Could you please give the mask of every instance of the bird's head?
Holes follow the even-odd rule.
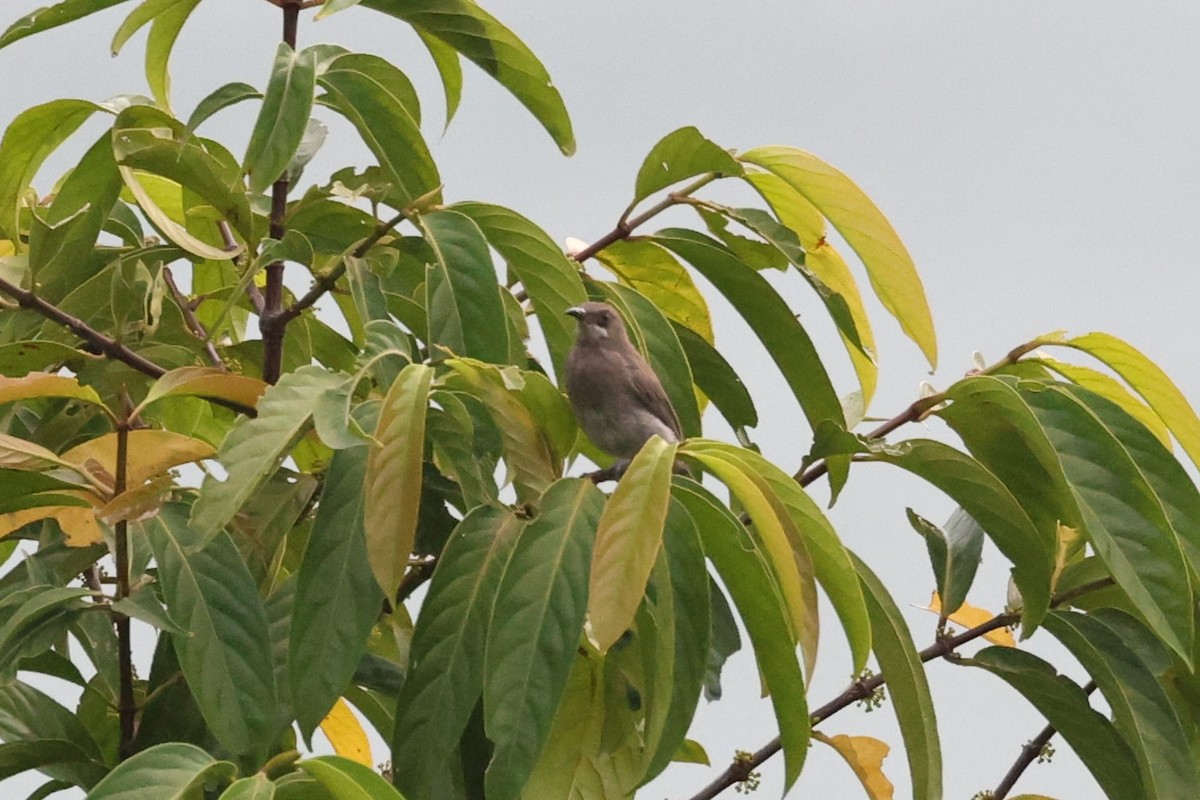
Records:
[[[591,345],[609,344],[627,341],[627,336],[622,318],[611,305],[599,302],[589,302],[567,309],[566,313],[579,321],[578,344]]]

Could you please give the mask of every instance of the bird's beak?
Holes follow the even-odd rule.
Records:
[[[566,310],[565,314],[578,320],[583,318],[585,312],[582,307],[571,307]]]

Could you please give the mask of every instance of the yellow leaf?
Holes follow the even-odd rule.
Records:
[[[40,471],[64,465],[62,460],[52,451],[35,443],[6,434],[0,433],[0,467],[14,469],[30,471]]]
[[[204,441],[168,431],[151,429],[129,431],[126,485],[132,489],[178,465],[214,457],[216,453],[213,447]],[[61,460],[87,470],[91,474],[98,477],[111,489],[116,471],[117,433],[113,432],[87,441],[62,454]]]
[[[67,547],[82,547],[103,542],[103,534],[92,509],[80,506],[45,506],[0,514],[0,538],[34,521],[46,519],[56,519],[65,537]]]
[[[259,398],[267,387],[267,383],[252,377],[229,373],[215,368],[205,367],[184,367],[167,372],[156,381],[138,407],[137,412],[159,399],[172,396],[194,396],[223,399],[249,407],[255,407]]]
[[[112,525],[120,521],[140,521],[156,514],[173,485],[173,479],[168,474],[156,478],[147,483],[135,487],[115,497],[96,512],[97,517],[107,524]]]
[[[1054,590],[1061,575],[1066,566],[1074,561],[1074,556],[1082,551],[1084,543],[1083,538],[1079,529],[1060,524],[1057,527],[1057,537],[1055,561],[1051,582],[1051,590]]]
[[[320,724],[320,728],[329,741],[337,755],[350,759],[368,767],[374,767],[369,741],[365,732],[356,716],[343,698],[339,698],[325,718]]]
[[[32,372],[20,378],[0,377],[0,404],[27,399],[46,397],[73,398],[105,408],[97,392],[89,386],[81,386],[75,378],[42,372]]]
[[[779,176],[812,203],[835,227],[859,257],[882,304],[897,320],[906,334],[918,345],[932,366],[936,366],[937,354],[936,335],[922,284],[910,256],[893,227],[870,199],[849,177],[810,153],[790,147],[762,147],[746,152],[739,157],[742,161],[755,164]]]
[[[598,524],[589,582],[588,613],[593,640],[600,653],[606,653],[632,624],[643,596],[661,544],[668,509],[675,445],[653,435],[634,457],[605,506]]]
[[[973,628],[988,622],[997,616],[988,610],[964,603],[959,609],[947,617],[949,621],[968,629]],[[995,644],[1010,647],[1015,647],[1016,643],[1011,633],[1005,628],[998,628],[984,634],[984,638]],[[930,605],[922,609],[939,615],[943,612],[940,598],[935,590],[932,594]]]
[[[872,737],[840,734],[830,737],[813,730],[812,737],[834,748],[842,757],[856,774],[871,800],[892,800],[894,793],[894,786],[882,772],[883,761],[890,751],[890,747],[885,743]]]
[[[646,296],[669,318],[690,329],[710,344],[714,342],[714,337],[710,313],[706,302],[696,286],[690,274],[668,250],[657,244],[644,240],[613,242],[597,254],[596,258],[622,282]]]

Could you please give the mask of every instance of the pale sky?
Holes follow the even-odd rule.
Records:
[[[608,230],[627,203],[641,159],[657,139],[689,123],[726,148],[784,143],[811,151],[853,176],[893,222],[923,277],[939,336],[941,364],[933,376],[876,302],[870,308],[880,346],[881,386],[871,414],[890,417],[915,399],[922,379],[943,388],[965,372],[976,349],[992,361],[1017,344],[1049,330],[1106,330],[1134,344],[1163,366],[1194,403],[1200,396],[1200,367],[1194,353],[1200,238],[1200,7],[1191,2],[1121,3],[1090,0],[1051,3],[909,2],[630,2],[586,3],[539,0],[487,0],[481,4],[515,31],[542,59],[564,96],[575,125],[579,153],[567,160],[517,103],[470,65],[460,114],[442,138],[440,87],[421,48],[399,22],[354,9],[314,25],[307,14],[299,27],[301,45],[330,41],[389,57],[415,79],[426,110],[426,130],[451,200],[473,199],[509,205],[544,227],[556,239],[594,239]],[[964,798],[995,785],[1043,723],[1022,699],[986,674],[937,662],[929,667],[946,764],[946,798]],[[143,92],[141,34],[115,62],[107,56],[107,41],[134,2],[0,50],[7,95],[1,122],[32,105],[59,97],[101,99],[122,92]],[[910,477],[880,465],[857,467],[832,517],[844,540],[878,572],[902,608],[926,603],[932,584],[923,545],[904,519],[905,506],[942,523],[953,504]],[[184,30],[173,61],[176,111],[185,117],[200,97],[228,80],[265,84],[278,35],[278,11],[264,2],[207,0]],[[691,735],[704,744],[717,767],[675,766],[639,796],[683,800],[708,781],[737,749],[755,750],[776,733],[768,705],[758,701],[756,671],[744,652],[725,671],[726,700],[702,707]],[[753,433],[767,455],[791,471],[809,446],[809,433],[766,356],[711,292],[719,345],[755,391],[763,424]],[[1016,789],[1068,800],[1090,800],[1102,794],[1059,741],[1053,764],[1031,767]],[[900,799],[909,796],[904,758],[889,704],[879,711],[846,710],[821,727],[826,733],[875,734],[897,746],[884,765]],[[793,796],[836,800],[863,796],[851,773],[827,748],[816,744]],[[835,617],[829,613],[810,703],[818,706],[844,689],[848,669]],[[332,165],[366,162],[366,152],[346,126],[334,126],[324,151],[305,177],[317,182]],[[803,316],[842,393],[854,388],[839,345],[821,313]],[[970,600],[997,611],[1003,603],[1007,569],[990,549]],[[248,104],[208,122],[205,133],[241,148],[255,109]],[[98,132],[75,138],[38,183],[42,192]],[[1082,673],[1041,633],[1028,644],[1078,679]],[[935,616],[907,611],[919,647],[932,641]],[[765,765],[759,797],[779,796],[782,762]],[[8,0],[1,25],[44,2]],[[787,294],[804,312],[817,310],[794,279]],[[945,434],[933,423],[901,430],[896,437]],[[729,436],[715,423],[707,435]]]

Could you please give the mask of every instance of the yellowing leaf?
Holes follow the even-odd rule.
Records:
[[[80,506],[44,506],[0,514],[0,538],[34,521],[46,519],[53,519],[57,521],[65,537],[67,546],[74,547],[82,547],[103,542],[103,534],[92,509]]]
[[[339,698],[326,717],[320,724],[320,728],[331,744],[336,754],[369,767],[374,766],[368,738],[358,719],[344,699]]]
[[[422,489],[422,463],[426,414],[433,369],[423,364],[408,364],[397,376],[383,402],[374,434],[377,445],[370,446],[365,482],[364,525],[371,568],[386,597],[393,598],[407,567],[415,536]]]
[[[1088,353],[1110,367],[1144,399],[1175,437],[1194,464],[1200,465],[1200,419],[1184,395],[1160,367],[1135,348],[1122,340],[1105,333],[1094,332],[1066,340],[1054,334],[1038,338],[1037,344],[1069,347]]]
[[[63,465],[63,461],[52,451],[35,443],[6,434],[0,433],[0,467],[31,471],[40,471]]]
[[[988,622],[997,616],[988,610],[964,603],[958,610],[946,617],[952,622],[965,628],[973,628]],[[998,628],[984,634],[984,638],[995,644],[1008,647],[1015,647],[1016,643],[1011,633],[1005,628]],[[941,602],[937,592],[933,592],[929,606],[921,609],[940,615],[942,611]]]
[[[1034,363],[1040,363],[1079,386],[1102,396],[1115,403],[1145,426],[1167,449],[1172,449],[1172,442],[1168,428],[1157,414],[1144,403],[1135,398],[1123,384],[1107,374],[1090,368],[1059,361],[1048,357],[1029,360]]]
[[[742,161],[755,164],[779,176],[812,203],[836,228],[858,255],[868,273],[871,283],[885,308],[897,319],[906,335],[918,345],[932,366],[936,366],[937,354],[936,335],[922,284],[909,254],[892,226],[866,194],[847,176],[812,154],[790,147],[761,147],[740,155]]]
[[[21,400],[46,397],[72,398],[104,407],[102,402],[95,390],[88,386],[81,386],[75,378],[42,372],[32,372],[19,378],[0,377],[0,404]]]
[[[162,398],[173,396],[195,396],[224,399],[248,407],[256,406],[258,399],[267,387],[267,383],[252,377],[228,373],[215,368],[203,367],[185,367],[167,372],[154,383],[137,409],[139,412],[148,405]]]
[[[213,447],[204,441],[168,431],[151,429],[129,431],[126,485],[132,489],[176,466],[214,457],[216,453]],[[117,433],[113,432],[85,442],[61,454],[62,461],[87,469],[90,474],[98,476],[116,476]],[[102,481],[111,488],[112,478],[106,477]]]
[[[894,793],[894,786],[883,773],[882,768],[883,761],[890,751],[890,747],[885,743],[872,737],[840,734],[830,737],[813,730],[812,737],[834,748],[843,758],[858,777],[871,800],[892,800]]]
[[[669,251],[657,244],[644,240],[625,240],[612,243],[597,254],[596,258],[624,283],[647,297],[669,318],[690,329],[711,345],[714,340],[711,316],[706,302],[696,286],[690,274]]]
[[[710,766],[710,759],[704,747],[697,741],[690,739],[685,739],[680,746],[678,750],[671,760],[678,763],[690,763],[701,764],[706,766]]]
[[[671,477],[676,446],[654,435],[632,460],[602,512],[597,530],[589,582],[588,611],[593,641],[603,655],[632,624],[660,549],[670,496]]]
[[[147,483],[136,486],[115,497],[96,512],[96,517],[110,525],[120,521],[140,521],[156,514],[173,485],[172,476],[164,475],[156,478]]]
[[[1079,529],[1067,526],[1060,523],[1057,527],[1057,538],[1055,558],[1055,563],[1051,580],[1051,591],[1055,588],[1062,573],[1066,566],[1074,560],[1074,556],[1082,549],[1084,543],[1083,538]]]

